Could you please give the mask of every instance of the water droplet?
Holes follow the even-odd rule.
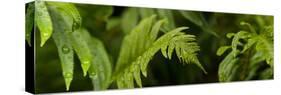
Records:
[[[80,25],[77,21],[73,20],[74,21],[72,25],[72,32],[73,32],[79,29],[80,27]]]
[[[64,77],[67,78],[72,78],[73,77],[72,73],[69,72],[65,72],[67,73],[64,73]]]
[[[86,60],[87,61],[83,61],[82,64],[85,65],[90,63],[90,61]]]
[[[62,50],[63,53],[66,54],[70,52],[70,49],[65,45],[63,45]]]
[[[95,72],[91,72],[89,75],[90,78],[95,78],[93,77],[97,76]]]
[[[49,33],[43,33],[44,38],[45,37],[49,36]]]

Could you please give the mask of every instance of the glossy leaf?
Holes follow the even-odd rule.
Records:
[[[51,19],[46,5],[44,1],[40,0],[36,0],[35,3],[35,18],[36,24],[40,31],[41,41],[40,46],[42,47],[51,36],[53,31],[53,27]]]
[[[94,86],[94,90],[104,90],[108,88],[111,83],[111,76],[112,70],[111,63],[109,59],[108,55],[104,46],[102,42],[98,39],[94,37],[91,37],[89,33],[88,33],[86,29],[81,29],[81,31],[80,31],[83,37],[89,46],[90,50],[90,52],[92,55],[92,59],[91,65],[88,71],[89,75],[90,79],[91,78],[93,86]]]
[[[72,4],[64,2],[47,2],[48,5],[55,7],[59,10],[63,11],[68,14],[68,15],[72,17],[73,21],[72,19],[73,22],[72,27],[72,31],[80,30],[78,29],[80,28],[82,23],[82,19],[80,15],[78,10],[77,9],[74,4]]]
[[[69,31],[71,31],[71,25],[66,23],[66,19],[69,17],[67,15],[62,13],[59,11],[58,11],[56,7],[50,7],[52,6],[48,7],[50,11],[50,14],[54,23],[53,22],[54,28],[53,26],[54,30],[52,37],[53,38],[57,48],[62,68],[62,71],[65,82],[67,92],[69,90],[71,82],[73,78],[74,68],[74,53],[71,42],[68,35]]]

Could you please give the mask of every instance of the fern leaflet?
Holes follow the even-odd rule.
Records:
[[[122,44],[121,49],[120,55],[117,62],[116,74],[114,74],[113,80],[116,80],[118,88],[134,88],[134,79],[138,86],[142,88],[140,73],[146,77],[147,73],[146,69],[149,62],[153,57],[157,51],[161,50],[165,57],[170,59],[173,52],[175,50],[177,55],[180,60],[186,63],[194,63],[200,67],[204,72],[206,72],[198,60],[196,55],[199,50],[199,47],[195,41],[195,36],[186,34],[180,31],[187,29],[187,27],[182,27],[174,29],[157,39],[158,33],[162,24],[167,21],[165,19],[158,21],[154,24],[155,15],[149,17],[144,19],[125,37]]]

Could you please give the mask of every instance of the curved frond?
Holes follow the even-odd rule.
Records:
[[[259,76],[260,75],[255,75],[258,70],[262,65],[259,64],[264,61],[270,65],[270,69],[274,68],[273,67],[273,37],[271,33],[273,33],[272,28],[271,30],[269,26],[263,31],[257,32],[250,24],[245,22],[241,22],[241,25],[247,26],[250,32],[246,31],[240,31],[237,33],[229,33],[226,35],[228,38],[232,38],[232,41],[231,46],[224,46],[218,49],[217,54],[217,55],[221,56],[225,50],[231,47],[232,51],[223,59],[219,66],[219,80],[222,82],[237,80],[249,80],[255,76]],[[237,79],[238,75],[238,72],[240,77],[238,78]],[[251,57],[246,57],[246,56],[250,56]],[[266,76],[270,76],[272,75],[268,75]]]
[[[165,57],[170,59],[173,52],[175,50],[178,57],[182,62],[187,63],[194,63],[197,65],[205,72],[205,71],[199,62],[197,58],[197,51],[199,51],[199,47],[195,41],[195,36],[186,34],[180,31],[187,29],[187,27],[182,27],[174,29],[157,39],[157,36],[162,24],[165,22],[165,19],[158,21],[154,24],[155,14],[141,21],[139,25],[130,32],[124,39],[122,44],[121,49],[120,55],[117,62],[116,74],[112,79],[117,82],[118,88],[134,88],[134,79],[138,86],[142,88],[141,77],[141,72],[146,78],[147,74],[147,68],[149,61],[154,57],[155,53],[161,50],[163,55]]]

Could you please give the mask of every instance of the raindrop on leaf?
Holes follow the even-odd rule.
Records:
[[[69,53],[70,51],[70,50],[65,44],[62,48],[62,52],[65,54]]]
[[[72,25],[72,32],[73,32],[79,29],[80,28],[80,24],[76,21],[74,20],[73,24]]]

